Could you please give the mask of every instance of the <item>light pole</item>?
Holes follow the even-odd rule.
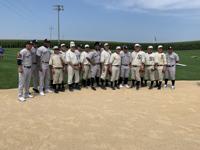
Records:
[[[54,5],[54,10],[56,10],[58,14],[58,44],[60,44],[60,11],[64,11],[64,6],[62,5]]]

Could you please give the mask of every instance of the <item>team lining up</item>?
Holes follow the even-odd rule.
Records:
[[[86,44],[83,49],[80,45],[76,46],[75,42],[70,42],[70,48],[68,49],[64,43],[59,46],[54,46],[52,51],[50,48],[50,41],[45,38],[43,46],[38,47],[38,40],[28,41],[26,44],[25,48],[20,51],[17,57],[18,70],[19,74],[18,99],[23,102],[28,98],[33,98],[29,91],[31,78],[33,79],[33,91],[43,96],[47,93],[51,93],[52,89],[56,93],[65,91],[64,78],[67,78],[67,82],[69,91],[77,90],[81,90],[81,88],[86,88],[90,86],[92,90],[96,90],[96,87],[100,87],[105,90],[109,87],[113,90],[119,89],[123,87],[140,89],[140,87],[146,87],[149,80],[150,82],[149,89],[153,89],[155,87],[159,90],[161,89],[163,79],[165,82],[164,86],[166,89],[169,79],[172,83],[171,89],[175,89],[176,63],[179,63],[179,56],[174,51],[172,47],[169,47],[166,55],[163,51],[163,45],[158,45],[157,52],[153,52],[153,46],[149,46],[146,52],[143,51],[141,44],[134,44],[132,52],[129,51],[127,46],[117,46],[113,54],[111,51],[108,42],[103,45],[97,41],[94,45],[94,49],[90,49],[90,45]],[[131,75],[131,84],[127,83]]]

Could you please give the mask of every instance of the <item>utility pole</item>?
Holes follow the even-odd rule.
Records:
[[[51,25],[49,29],[50,33],[50,40],[52,40],[52,36],[53,28]]]
[[[54,5],[54,10],[56,10],[58,15],[58,44],[60,44],[60,11],[64,11],[64,6],[62,5]]]

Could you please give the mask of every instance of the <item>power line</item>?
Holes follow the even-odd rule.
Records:
[[[56,10],[58,15],[58,44],[60,44],[60,12],[63,11],[64,11],[64,6],[62,5],[54,5],[53,8],[54,6],[54,10]]]

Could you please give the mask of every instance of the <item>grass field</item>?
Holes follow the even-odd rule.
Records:
[[[17,87],[18,78],[16,60],[16,55],[19,50],[20,49],[6,49],[5,55],[4,59],[0,61],[0,89],[4,89],[15,88]],[[186,67],[182,67],[178,66],[177,69],[177,79],[180,80],[200,80],[200,50],[186,50],[182,51],[177,51],[177,52],[179,55],[181,60],[180,63],[185,64],[188,66]],[[192,58],[192,56],[198,56],[198,58]]]

